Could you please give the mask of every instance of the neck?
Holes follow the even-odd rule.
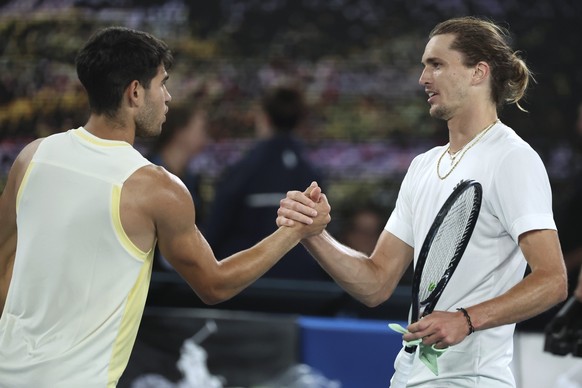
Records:
[[[483,131],[487,129],[497,121],[497,113],[493,114],[483,115],[481,117],[464,120],[452,118],[447,123],[449,130],[449,149],[452,154],[459,151]]]
[[[102,115],[91,114],[90,118],[84,127],[90,133],[102,139],[124,141],[133,145],[135,140],[135,128],[128,125],[122,120]]]

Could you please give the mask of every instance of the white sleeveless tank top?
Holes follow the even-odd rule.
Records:
[[[130,241],[121,225],[119,208],[122,185],[128,177],[138,169],[151,163],[128,143],[101,139],[91,134],[82,127],[48,137],[41,142],[29,166],[18,192],[17,201],[18,242],[12,278],[0,324],[0,387],[76,387],[114,387],[126,366],[133,346],[145,304],[151,273],[153,249],[144,253]]]

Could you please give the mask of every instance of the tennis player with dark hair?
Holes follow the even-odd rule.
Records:
[[[438,211],[456,186],[463,180],[474,180],[482,185],[482,202],[477,222],[464,254],[432,313],[407,327],[404,341],[421,339],[424,345],[433,345],[438,349],[449,348],[438,357],[438,377],[416,356],[407,386],[440,387],[516,387],[510,367],[515,323],[537,315],[564,299],[567,295],[566,273],[552,211],[551,191],[546,171],[537,153],[510,128],[498,119],[498,109],[505,104],[520,103],[531,78],[528,66],[508,45],[508,31],[489,21],[471,17],[461,17],[440,23],[431,31],[422,59],[423,69],[419,82],[427,94],[431,117],[447,121],[450,143],[432,149],[414,159],[402,183],[396,205],[373,252],[369,257],[340,244],[326,232],[301,241],[331,276],[354,297],[369,306],[376,306],[390,297],[407,267],[417,260],[425,237]],[[317,212],[312,208],[327,199],[294,190],[282,201],[277,221],[279,225],[294,225],[299,222],[310,222],[310,217]],[[524,279],[527,264],[532,270]]]
[[[204,302],[212,304],[231,298],[263,274],[304,237],[321,231],[330,219],[324,204],[321,209],[321,215],[311,227],[280,228],[253,247],[218,262],[195,223],[195,210],[191,195],[180,180],[163,168],[151,164],[132,146],[136,136],[154,136],[160,133],[171,98],[165,85],[173,56],[165,43],[146,33],[112,26],[93,34],[77,56],[77,73],[89,96],[91,111],[88,122],[82,127],[34,141],[22,150],[11,169],[0,202],[0,384],[7,387],[114,387],[126,367],[141,319],[149,284],[154,246],[157,242],[161,252]]]

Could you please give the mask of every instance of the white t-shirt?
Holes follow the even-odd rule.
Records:
[[[414,248],[415,264],[426,234],[442,204],[461,180],[470,179],[480,182],[483,189],[483,200],[477,224],[462,259],[434,310],[453,311],[460,307],[469,307],[502,294],[523,279],[526,263],[518,244],[518,238],[523,232],[542,229],[556,229],[552,212],[551,187],[543,164],[537,153],[510,128],[499,122],[467,151],[448,177],[440,179],[437,174],[437,162],[448,146],[436,147],[414,159],[403,181],[394,210],[384,228]],[[435,376],[416,356],[408,386],[439,387],[447,386],[462,387],[516,387],[510,368],[513,351],[513,335],[515,324],[475,332],[457,345],[450,347],[439,359],[439,376]],[[440,163],[441,177],[450,171],[451,164],[449,156],[445,154]]]

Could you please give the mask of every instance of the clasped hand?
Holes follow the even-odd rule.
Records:
[[[331,220],[330,212],[331,208],[327,199],[326,195],[322,193],[321,189],[315,181],[304,192],[296,191],[289,191],[286,197],[280,201],[280,206],[277,212],[278,216],[276,220],[277,226],[298,227],[303,228],[302,233],[304,238],[320,234]]]

